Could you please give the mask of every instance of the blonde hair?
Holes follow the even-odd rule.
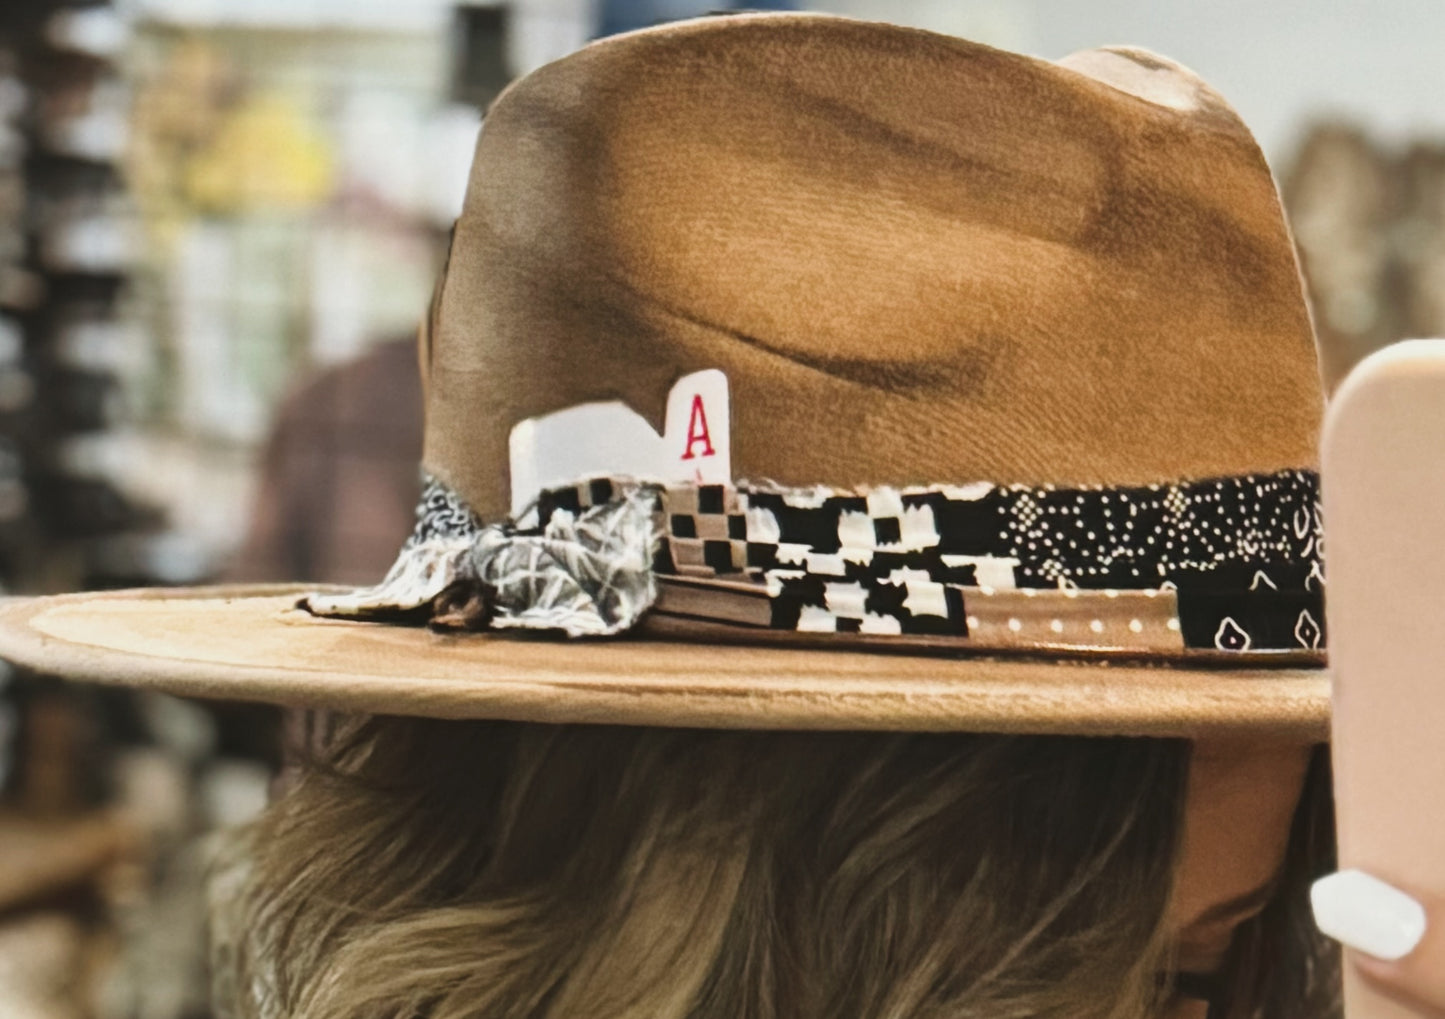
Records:
[[[805,1017],[1048,1019],[1137,1019],[1157,1012],[1168,949],[1161,928],[1175,863],[1189,747],[1182,741],[969,735],[729,732],[366,718],[345,724],[289,792],[233,845],[221,898],[216,957],[218,1003],[227,1019],[793,1019]]]

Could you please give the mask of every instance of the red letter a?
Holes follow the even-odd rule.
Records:
[[[703,446],[702,456],[714,456],[715,452],[710,436],[708,424],[701,394],[693,396],[688,428],[686,449],[682,460],[694,459],[698,454],[693,453],[694,445],[700,442]]]

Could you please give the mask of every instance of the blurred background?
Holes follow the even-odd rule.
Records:
[[[491,3],[418,0],[0,0],[0,591],[7,594],[221,581],[376,581],[409,531],[417,484],[421,403],[411,342],[461,202],[482,111],[510,79],[600,36],[727,8],[720,0],[521,0]],[[1445,334],[1445,4],[1432,0],[1274,2],[1157,0],[872,0],[751,3],[747,9],[811,9],[911,24],[1049,58],[1102,44],[1138,44],[1181,60],[1223,91],[1257,133],[1280,181],[1305,270],[1330,385],[1366,352],[1398,338]],[[0,1015],[9,1019],[198,1019],[208,1016],[202,874],[210,832],[244,821],[263,806],[299,726],[270,710],[77,688],[0,669]]]

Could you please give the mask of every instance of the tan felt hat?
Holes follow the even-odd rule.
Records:
[[[1323,400],[1301,281],[1275,189],[1257,145],[1224,100],[1186,69],[1138,50],[1093,50],[1054,64],[924,32],[822,16],[748,15],[680,24],[605,40],[530,75],[503,94],[487,117],[464,210],[420,347],[427,400],[424,497],[415,534],[382,584],[364,591],[203,590],[63,596],[0,606],[0,653],[47,672],[194,694],[405,714],[695,726],[976,730],[1184,735],[1245,729],[1319,738],[1328,724],[1316,445]]]

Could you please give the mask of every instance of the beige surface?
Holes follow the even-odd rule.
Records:
[[[1328,727],[1328,680],[1323,670],[1302,668],[1241,670],[945,657],[632,640],[581,642],[475,634],[444,636],[420,628],[318,620],[292,609],[301,588],[214,589],[126,592],[10,601],[0,606],[0,653],[20,664],[82,680],[163,690],[180,695],[443,717],[715,727],[952,730],[1190,735],[1209,732],[1270,731],[1323,739]]]
[[[1445,545],[1440,528],[1445,499],[1445,341],[1418,341],[1391,347],[1363,361],[1341,387],[1329,415],[1324,446],[1324,510],[1329,529],[1329,628],[1336,682],[1334,755],[1341,867],[1358,867],[1403,886],[1445,896],[1445,678],[1440,577],[1445,576]],[[1346,1002],[1349,1019],[1395,1019],[1417,1015],[1365,988],[1347,969]]]

